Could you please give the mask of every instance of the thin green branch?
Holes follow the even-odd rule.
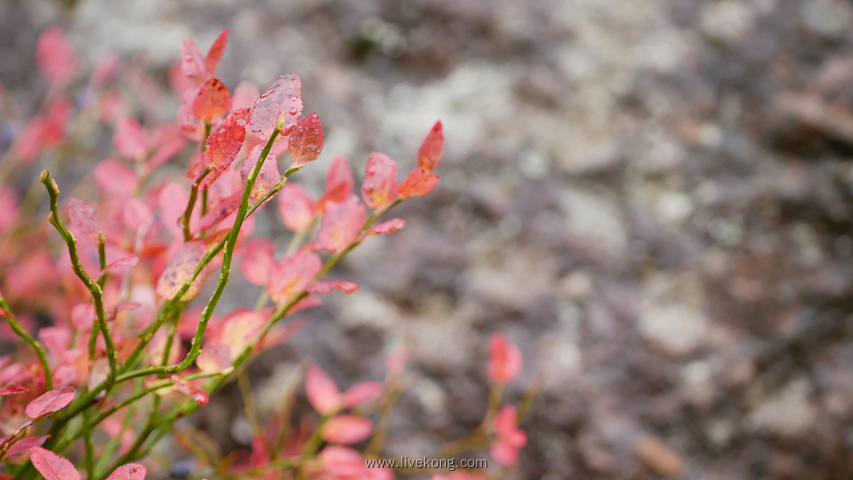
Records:
[[[53,390],[52,376],[45,350],[41,343],[30,335],[20,324],[12,313],[10,308],[0,294],[0,308],[4,313],[2,314],[6,319],[13,331],[26,343],[34,350],[38,358],[44,373],[46,390]]]

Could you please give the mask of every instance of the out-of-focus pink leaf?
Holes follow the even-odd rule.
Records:
[[[46,480],[82,480],[80,475],[69,460],[41,447],[37,446],[30,449],[30,459],[36,469],[44,476]]]
[[[14,149],[21,163],[26,164],[32,163],[39,155],[42,149],[42,144],[41,139],[46,123],[44,119],[40,117],[36,117],[31,119],[23,131],[20,133],[15,141]]]
[[[37,65],[41,73],[57,87],[63,87],[70,83],[76,75],[78,62],[73,46],[65,34],[58,27],[48,27],[40,36],[36,48],[36,55]]]
[[[326,191],[317,204],[322,208],[325,202],[341,203],[348,198],[353,191],[354,187],[354,179],[353,172],[344,156],[338,156],[332,162],[325,178],[325,185]]]
[[[278,304],[282,304],[290,301],[307,288],[310,283],[322,268],[322,261],[319,256],[312,252],[303,250],[282,259],[272,266],[269,276],[268,291],[272,300]]]
[[[246,108],[250,110],[260,95],[260,93],[255,85],[250,82],[244,81],[238,84],[235,88],[232,97],[232,109],[237,110],[242,108]]]
[[[371,421],[365,418],[353,415],[338,415],[327,420],[321,428],[321,435],[324,440],[331,443],[344,444],[349,444],[356,443],[369,438],[373,431],[373,425]]]
[[[514,465],[518,462],[519,454],[519,449],[525,446],[527,442],[527,436],[523,431],[517,428],[517,416],[516,407],[509,405],[505,405],[500,409],[495,418],[493,432],[497,438],[491,445],[490,453],[498,464],[506,467]]]
[[[147,164],[150,169],[155,169],[166,163],[183,150],[186,145],[186,140],[182,138],[176,138],[171,140],[165,141],[156,149],[149,159]]]
[[[117,121],[113,141],[116,148],[123,157],[129,160],[140,161],[144,159],[148,152],[148,144],[147,135],[142,125],[132,117],[124,116]]]
[[[101,274],[125,267],[132,267],[138,264],[140,258],[136,256],[125,256],[108,264],[100,273]]]
[[[384,393],[384,385],[378,382],[364,382],[352,386],[344,393],[345,405],[348,408],[353,408],[368,402],[380,399]]]
[[[405,227],[405,220],[397,218],[394,218],[379,224],[371,228],[366,232],[365,236],[388,234],[394,233],[401,230]]]
[[[144,480],[147,472],[144,466],[134,463],[130,463],[119,467],[108,476],[106,480]]]
[[[185,78],[190,80],[197,85],[199,85],[207,80],[210,75],[207,70],[205,59],[194,42],[190,40],[183,40],[182,45],[182,50],[180,66],[181,72]]]
[[[234,312],[224,319],[219,339],[216,343],[227,346],[233,358],[242,354],[246,348],[253,346],[252,342],[257,334],[261,331],[270,314],[270,310],[256,311],[241,309]]]
[[[322,280],[309,285],[307,289],[312,294],[324,295],[336,290],[349,294],[355,292],[359,288],[357,284],[351,281],[331,280]]]
[[[319,413],[323,415],[331,415],[339,411],[344,405],[344,399],[339,389],[335,383],[320,367],[315,365],[310,368],[306,374],[305,385],[306,395],[313,408]]]
[[[209,395],[205,390],[188,381],[181,378],[176,375],[172,375],[171,379],[174,383],[177,390],[189,396],[200,405],[203,406],[209,402]]]
[[[263,286],[269,283],[270,270],[274,261],[274,246],[271,241],[263,239],[251,239],[241,247],[242,256],[238,266],[240,270],[249,283],[259,286]]]
[[[397,171],[396,165],[392,159],[386,155],[378,152],[373,152],[367,162],[364,181],[362,185],[362,192],[365,203],[371,208],[378,209],[388,205],[397,199],[397,181],[396,179]]]
[[[253,200],[258,200],[273,188],[280,179],[281,175],[278,168],[278,164],[274,155],[270,152],[264,161],[254,184],[250,197]],[[250,152],[248,156],[241,166],[241,179],[245,182],[259,161],[259,157],[263,150],[261,146],[256,146]]]
[[[51,435],[46,435],[41,437],[27,437],[20,440],[13,444],[6,453],[4,457],[0,457],[0,460],[7,458],[10,458],[21,453],[23,453],[34,447],[40,447]]]
[[[298,76],[294,74],[284,74],[255,101],[252,111],[251,126],[253,134],[262,140],[268,140],[274,129],[281,123],[282,129],[282,135],[287,135],[297,123],[303,107],[301,82]]]
[[[440,121],[437,121],[420,146],[418,153],[418,166],[426,170],[433,170],[439,163],[441,159],[444,141],[442,125]]]
[[[75,389],[72,387],[66,387],[61,389],[56,389],[46,392],[29,403],[25,408],[25,412],[29,417],[34,419],[52,414],[68,405],[75,398]]]
[[[488,366],[488,374],[490,379],[494,382],[500,384],[509,384],[521,371],[523,360],[520,349],[515,345],[508,341],[503,334],[497,333],[490,338],[490,356]]]
[[[205,231],[218,224],[230,215],[238,210],[242,196],[241,192],[236,192],[228,197],[221,199],[216,203],[211,205],[208,212],[200,220],[196,229],[199,232]]]
[[[136,174],[132,169],[120,162],[111,159],[107,159],[100,162],[95,166],[94,171],[95,180],[98,187],[103,196],[109,198],[124,199],[132,196],[136,189],[138,180]]]
[[[423,196],[431,192],[439,181],[439,177],[435,174],[422,168],[418,168],[411,171],[403,183],[400,184],[397,191],[400,197],[404,198],[413,197],[418,197]]]
[[[214,75],[215,70],[221,59],[227,44],[228,34],[228,30],[224,29],[213,43],[210,48],[205,58],[205,64],[208,74]]]
[[[59,325],[40,328],[38,332],[38,339],[45,347],[47,351],[55,357],[59,357],[68,349],[72,339],[73,334],[70,328],[66,325]]]
[[[131,198],[125,203],[122,214],[122,219],[126,228],[135,233],[141,230],[145,231],[153,224],[155,220],[154,216],[149,207],[144,201],[136,198]]]
[[[249,113],[249,109],[240,109],[234,111],[226,117],[225,121],[209,136],[206,142],[206,152],[208,155],[212,166],[219,171],[224,171],[229,167],[240,150],[246,137],[245,126]]]
[[[321,122],[316,113],[311,113],[299,122],[290,134],[288,140],[288,149],[295,165],[300,165],[317,159],[322,151],[324,140],[324,134]]]
[[[30,391],[29,388],[19,385],[13,384],[9,384],[0,389],[0,396],[4,396],[25,393]]]
[[[232,101],[231,95],[226,86],[218,78],[211,78],[201,85],[192,104],[192,113],[197,117],[204,120],[211,120],[227,113],[231,107]]]
[[[293,231],[300,231],[307,227],[312,221],[314,217],[314,204],[310,196],[301,185],[294,183],[287,183],[279,194],[277,199],[279,213],[284,225],[289,229]]]
[[[206,241],[201,239],[190,241],[182,245],[171,258],[157,283],[156,292],[161,298],[170,299],[177,294],[185,282],[189,280],[197,266],[206,253],[208,248]],[[183,302],[195,297],[198,293],[204,277],[203,271],[192,283],[182,298]]]
[[[98,233],[107,231],[103,221],[95,218],[95,212],[93,208],[84,202],[71,197],[68,201],[68,209],[70,220],[69,230],[73,233],[78,241],[87,244],[96,244],[98,240]]]
[[[351,195],[348,199],[341,203],[327,203],[319,232],[315,243],[317,248],[333,252],[338,252],[342,250],[351,242],[355,240],[364,223],[366,216],[366,210],[364,206],[355,195]]]
[[[196,359],[196,364],[201,371],[207,373],[214,373],[222,371],[231,366],[231,360],[230,348],[225,345],[206,345],[202,350],[200,354]]]

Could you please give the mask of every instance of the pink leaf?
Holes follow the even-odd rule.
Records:
[[[283,304],[289,302],[307,288],[309,284],[322,269],[322,260],[313,252],[303,250],[282,259],[271,267],[269,278],[268,289],[271,299],[278,304]]]
[[[354,178],[352,170],[344,157],[338,156],[332,162],[325,178],[325,184],[326,192],[318,203],[321,206],[326,202],[340,203],[347,199],[354,189]]]
[[[349,294],[355,292],[359,288],[356,282],[336,280],[325,280],[323,281],[319,281],[312,284],[308,287],[308,291],[313,294],[324,295],[336,290]]]
[[[171,258],[157,283],[156,292],[161,298],[171,299],[177,294],[185,282],[189,280],[197,266],[206,253],[208,248],[204,240],[192,240],[182,245]],[[204,271],[192,283],[182,298],[183,302],[195,297],[198,293],[204,278]]]
[[[29,392],[29,388],[19,385],[14,384],[10,384],[0,389],[0,396],[14,395]]]
[[[148,152],[146,132],[140,123],[133,118],[128,116],[124,116],[117,121],[113,141],[116,148],[123,157],[129,160],[140,161],[144,159]]]
[[[253,186],[250,198],[257,201],[274,187],[281,177],[275,155],[273,153],[269,153],[263,163],[259,173]],[[261,146],[256,146],[250,151],[249,155],[243,163],[241,167],[241,178],[244,184],[248,177],[259,161],[259,157],[263,150]]]
[[[355,240],[363,225],[366,217],[366,211],[364,206],[355,195],[351,195],[348,199],[341,203],[328,203],[326,209],[316,241],[317,248],[338,253]]]
[[[64,87],[74,79],[77,69],[77,59],[73,46],[65,34],[58,27],[49,27],[40,36],[36,48],[36,58],[38,67],[41,73],[57,87]]]
[[[219,171],[224,171],[229,167],[240,150],[244,142],[246,134],[245,127],[249,114],[249,109],[240,109],[234,111],[226,117],[225,121],[209,136],[206,142],[206,152],[208,155],[212,166]]]
[[[229,347],[224,345],[207,345],[202,350],[200,354],[196,359],[196,364],[201,371],[207,373],[213,373],[222,371],[231,366],[231,356]]]
[[[181,378],[176,375],[172,375],[171,379],[174,383],[177,390],[189,396],[201,406],[206,405],[209,401],[209,395],[205,390],[188,381]]]
[[[317,159],[322,151],[324,140],[324,134],[322,126],[317,113],[311,113],[299,122],[290,134],[288,141],[288,150],[295,164],[300,165]]]
[[[136,174],[133,170],[122,163],[114,160],[107,159],[100,162],[95,166],[94,172],[95,180],[101,193],[104,197],[113,198],[124,199],[132,196],[136,188],[138,180]]]
[[[166,163],[183,150],[186,144],[186,140],[182,138],[177,138],[172,140],[164,141],[152,154],[147,163],[150,169],[155,169]]]
[[[37,446],[29,449],[31,462],[38,471],[44,476],[46,480],[82,480],[80,475],[69,460],[50,451]]]
[[[343,398],[340,391],[335,383],[320,367],[315,365],[310,368],[306,374],[305,383],[306,396],[314,409],[319,413],[325,416],[333,414],[340,410],[343,406]]]
[[[365,403],[380,399],[384,393],[384,386],[378,382],[364,382],[352,386],[344,393],[345,405],[348,408],[353,408]]]
[[[243,81],[236,86],[232,96],[232,109],[236,110],[238,109],[245,108],[250,110],[256,100],[260,95],[260,93],[255,85],[249,82]]]
[[[500,384],[508,384],[517,376],[521,369],[523,361],[522,355],[520,349],[515,345],[509,342],[504,335],[497,333],[490,338],[490,357],[488,367],[488,375],[493,382]]]
[[[240,205],[242,194],[241,192],[236,192],[232,195],[219,200],[217,203],[210,205],[209,210],[199,221],[197,226],[194,230],[201,232],[205,231],[218,224],[230,215],[238,210]]]
[[[182,45],[182,51],[180,65],[181,72],[185,78],[191,80],[194,84],[198,85],[206,81],[211,76],[208,72],[205,60],[195,43],[190,40],[183,40]]]
[[[131,463],[119,467],[108,476],[106,480],[144,480],[147,472],[145,467],[139,464]]]
[[[497,438],[492,444],[490,452],[492,456],[499,465],[504,466],[512,466],[518,462],[519,454],[519,449],[526,445],[527,441],[527,436],[523,431],[517,428],[517,415],[515,407],[508,405],[504,405],[495,417],[493,432]]]
[[[268,140],[275,128],[281,124],[282,135],[287,135],[296,124],[303,108],[301,83],[299,77],[294,74],[287,74],[282,76],[255,101],[252,111],[251,128],[253,133],[262,140]]]
[[[253,311],[244,309],[240,309],[227,316],[222,322],[223,326],[221,330],[219,340],[213,339],[216,343],[227,346],[233,358],[240,355],[248,348],[256,346],[253,343],[256,336],[263,327],[269,316],[269,310],[259,311]]]
[[[398,194],[403,198],[424,196],[430,193],[435,188],[440,178],[435,174],[422,168],[417,168],[409,173],[409,174],[402,184],[398,186]]]
[[[252,239],[241,247],[242,255],[239,265],[240,270],[249,283],[260,286],[268,285],[271,268],[274,261],[274,246],[271,241],[263,239]]]
[[[331,443],[346,444],[356,443],[369,438],[373,431],[373,425],[371,421],[365,418],[353,415],[338,415],[331,418],[324,423],[321,430],[321,435],[324,440]]]
[[[138,264],[140,258],[136,256],[125,256],[107,265],[100,273],[101,275],[106,272],[110,272],[116,269],[124,267],[132,267]]]
[[[209,75],[214,75],[215,70],[219,63],[226,47],[228,36],[228,30],[224,29],[212,44],[205,58],[205,66]]]
[[[423,141],[418,152],[418,166],[423,169],[429,171],[434,169],[439,163],[441,159],[444,141],[443,135],[442,124],[438,120]]]
[[[397,193],[397,182],[396,178],[397,172],[396,165],[392,159],[386,155],[378,152],[373,152],[367,162],[365,178],[362,187],[362,192],[365,203],[371,208],[378,209],[383,207],[391,203],[396,199]]]
[[[98,241],[98,233],[106,231],[106,227],[103,221],[95,218],[95,212],[93,208],[84,202],[71,197],[68,201],[68,211],[70,219],[70,223],[69,228],[79,242],[90,244],[96,244]]]
[[[300,231],[307,227],[314,220],[314,204],[310,196],[301,185],[294,183],[286,183],[278,197],[278,207],[279,213],[284,225],[289,229],[293,231]]]
[[[67,406],[75,398],[75,389],[72,387],[66,387],[61,389],[56,389],[46,392],[29,403],[25,408],[25,412],[29,417],[34,419],[49,415]]]
[[[140,199],[135,198],[131,198],[125,203],[122,214],[122,219],[127,229],[135,233],[141,230],[146,230],[154,223],[155,218],[148,205]]]
[[[0,460],[12,457],[21,453],[23,453],[32,448],[41,446],[51,435],[46,435],[41,437],[27,437],[20,440],[13,444],[6,453],[4,457],[0,458]]]
[[[227,88],[219,79],[211,78],[201,85],[192,103],[192,112],[194,116],[204,120],[210,120],[221,116],[227,113],[231,107],[232,101],[231,95]]]
[[[376,235],[391,234],[403,229],[405,226],[405,220],[397,218],[394,218],[379,224],[371,228],[366,232],[366,236]]]

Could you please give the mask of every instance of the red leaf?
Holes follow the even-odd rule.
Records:
[[[224,121],[208,138],[206,142],[206,152],[209,157],[211,165],[216,169],[220,171],[226,170],[231,164],[243,145],[246,136],[245,127],[247,121],[250,113],[248,109],[240,109],[232,112]]]
[[[406,179],[398,188],[398,194],[403,198],[423,196],[431,192],[439,181],[439,177],[435,174],[422,168],[417,168],[409,173]]]
[[[433,170],[439,163],[441,159],[444,142],[442,124],[438,120],[423,141],[418,152],[418,166],[425,170]]]
[[[331,202],[340,203],[347,199],[354,189],[354,178],[352,170],[344,157],[338,156],[333,161],[329,169],[325,178],[325,184],[326,192],[318,203],[322,207],[325,202]]]
[[[133,118],[128,116],[124,116],[117,121],[113,141],[116,148],[123,157],[129,160],[140,161],[144,159],[148,152],[146,132],[140,123]]]
[[[347,294],[353,293],[359,288],[357,284],[351,281],[331,280],[327,280],[323,281],[319,281],[312,284],[307,288],[310,293],[320,295],[327,294],[335,290],[341,291]]]
[[[232,96],[232,108],[235,110],[245,108],[250,110],[256,100],[260,95],[260,93],[255,85],[247,81],[243,81],[236,86]]]
[[[108,476],[106,480],[144,480],[147,472],[144,466],[139,464],[131,463],[119,467]]]
[[[282,135],[287,135],[296,124],[303,108],[301,83],[299,77],[294,74],[287,74],[282,76],[256,100],[252,109],[251,128],[253,133],[262,140],[268,140],[273,131],[278,124],[282,124]]]
[[[194,230],[201,232],[209,229],[222,221],[230,215],[238,210],[241,202],[242,192],[236,192],[232,195],[222,199],[209,207],[209,211],[199,220],[198,225]]]
[[[503,334],[497,333],[490,338],[490,357],[488,367],[488,374],[490,379],[494,382],[500,384],[508,384],[517,376],[522,367],[523,359],[520,349],[515,345],[509,342]]]
[[[227,113],[231,107],[232,101],[231,95],[227,88],[219,79],[211,78],[201,85],[192,103],[192,113],[197,117],[204,120],[210,120],[221,116]]]
[[[10,384],[0,389],[0,396],[3,396],[19,394],[29,392],[29,388],[19,385],[14,384]]]
[[[404,228],[405,226],[405,220],[397,218],[395,218],[384,222],[371,228],[366,232],[365,236],[388,234],[394,233]]]
[[[20,440],[13,444],[6,453],[4,457],[0,458],[0,460],[12,457],[21,453],[23,453],[32,448],[41,446],[51,435],[46,435],[41,437],[27,437]]]
[[[282,259],[271,267],[268,288],[271,299],[279,305],[290,301],[307,288],[309,284],[322,269],[323,264],[319,256],[312,252],[303,250]]]
[[[77,69],[77,58],[72,44],[65,34],[58,27],[49,27],[40,36],[36,48],[36,58],[38,67],[41,73],[57,87],[64,87],[74,79]]]
[[[197,386],[192,383],[181,378],[176,375],[172,375],[171,379],[174,383],[177,390],[189,396],[201,406],[206,405],[209,401],[209,395],[205,390]]]
[[[362,185],[362,192],[365,203],[371,208],[376,209],[382,208],[396,200],[397,194],[397,182],[396,178],[397,172],[396,165],[392,159],[386,155],[378,152],[373,152],[367,162],[364,181]]]
[[[328,203],[326,207],[316,242],[316,247],[327,251],[338,252],[355,240],[363,225],[366,217],[366,210],[364,206],[355,195],[351,195],[347,200],[341,203]]]
[[[133,170],[122,163],[111,159],[107,159],[98,163],[95,167],[94,172],[95,180],[101,193],[104,197],[111,198],[125,199],[132,196],[136,188],[138,182],[136,173]]]
[[[335,413],[343,407],[344,400],[339,389],[335,383],[320,367],[315,365],[308,369],[305,380],[305,385],[306,395],[310,403],[315,410],[323,415],[330,415]]]
[[[269,283],[270,270],[274,261],[274,246],[271,241],[263,239],[252,239],[242,246],[242,255],[239,265],[240,270],[249,283],[259,286],[263,286]]]
[[[310,196],[301,185],[294,183],[286,183],[278,197],[278,207],[279,213],[284,225],[289,229],[293,231],[300,231],[307,227],[312,221],[314,217],[314,204]]]
[[[250,198],[254,201],[259,199],[272,189],[281,177],[275,155],[271,151],[264,160],[259,173],[253,186]],[[244,184],[259,161],[259,157],[262,152],[263,148],[259,145],[251,150],[248,156],[241,166],[241,178]]]
[[[182,45],[182,51],[180,65],[181,72],[183,76],[198,85],[206,81],[210,76],[207,70],[205,59],[194,42],[190,40],[183,40]]]
[[[365,418],[353,415],[338,415],[324,422],[321,431],[321,435],[324,440],[331,443],[346,444],[356,443],[369,438],[373,431],[373,425],[371,421]]]
[[[82,480],[80,475],[69,460],[50,451],[37,446],[30,449],[30,459],[36,469],[44,476],[46,480]]]
[[[205,66],[209,75],[214,75],[215,70],[222,57],[223,54],[226,47],[228,36],[228,30],[224,29],[212,44],[205,58]]]
[[[231,356],[229,347],[225,345],[206,345],[202,350],[200,354],[196,359],[196,364],[201,371],[207,373],[213,373],[222,371],[231,366]]]
[[[290,134],[288,141],[288,150],[295,164],[300,165],[317,159],[322,151],[324,140],[324,134],[322,126],[317,113],[311,113],[299,122]]]
[[[240,356],[249,346],[254,346],[252,342],[263,327],[269,316],[271,310],[255,311],[241,309],[227,316],[222,322],[223,325],[218,339],[212,338],[211,340],[219,344],[227,346],[232,357]]]
[[[171,299],[176,295],[186,281],[190,279],[197,266],[206,253],[208,248],[205,240],[192,240],[182,245],[171,258],[157,283],[156,292],[162,298]],[[192,283],[182,298],[183,302],[189,300],[197,295],[204,278],[204,271]]]
[[[75,398],[75,389],[72,387],[66,387],[62,389],[54,389],[43,394],[32,401],[26,406],[25,411],[26,415],[34,419],[52,414],[68,405]]]

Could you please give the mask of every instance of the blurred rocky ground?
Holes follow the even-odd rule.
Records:
[[[404,232],[365,243],[333,275],[358,281],[362,290],[309,314],[306,329],[256,367],[256,396],[273,400],[283,377],[308,354],[344,384],[383,378],[382,353],[394,342],[411,341],[414,382],[397,409],[387,454],[420,456],[466,433],[480,421],[487,395],[485,368],[488,335],[499,330],[521,346],[526,361],[522,377],[509,396],[517,399],[540,371],[547,372],[546,384],[523,426],[530,436],[517,479],[853,479],[853,298],[853,156],[853,4],[840,0],[411,0],[313,1],[6,0],[0,8],[0,80],[28,108],[37,96],[32,54],[37,35],[47,24],[62,24],[89,62],[114,49],[128,57],[144,49],[150,68],[162,70],[177,57],[181,38],[193,38],[204,50],[224,26],[232,35],[219,72],[229,88],[246,79],[263,89],[284,71],[302,76],[307,110],[320,113],[328,140],[321,164],[344,152],[360,170],[371,149],[386,152],[407,172],[420,141],[437,117],[443,121],[447,139],[439,189],[432,196],[405,203],[397,212],[409,222]],[[239,396],[211,405],[199,421],[226,445],[247,441],[231,422]],[[317,191],[326,165],[310,166],[302,179]]]

